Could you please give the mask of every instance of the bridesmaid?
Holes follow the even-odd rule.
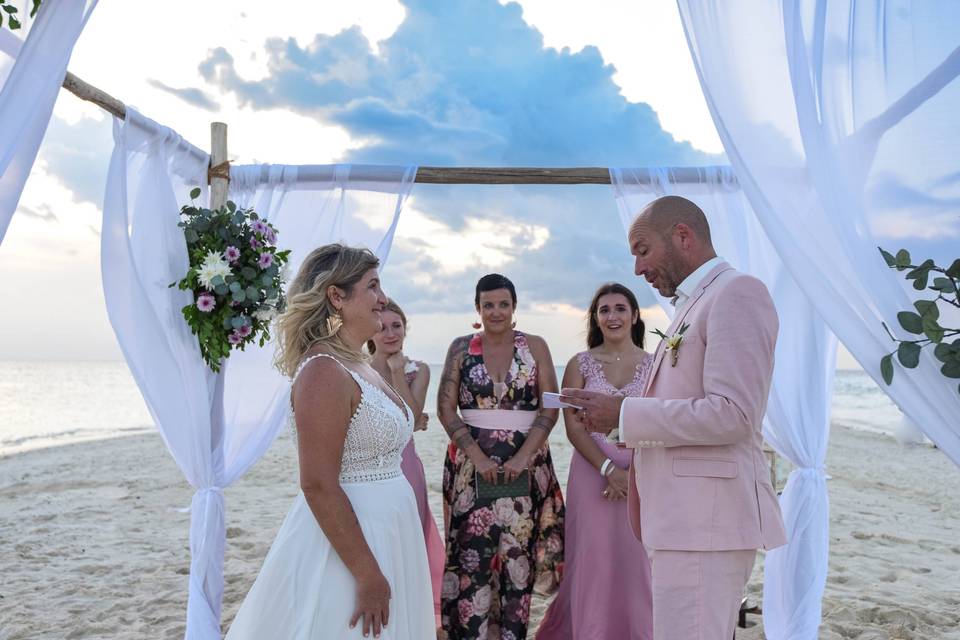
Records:
[[[565,529],[565,568],[564,579],[538,630],[536,640],[598,640],[610,638],[638,640],[652,640],[652,603],[650,565],[643,546],[634,536],[628,520],[626,496],[632,450],[616,448],[617,431],[609,437],[588,433],[571,410],[564,410],[564,420],[568,438],[575,448],[568,477]],[[652,365],[652,356],[643,350],[644,326],[634,294],[622,284],[610,283],[601,286],[592,299],[588,315],[588,350],[577,354],[568,362],[561,386],[634,396],[642,396]]]
[[[389,299],[381,314],[382,328],[366,345],[373,356],[371,365],[400,395],[416,416],[415,431],[426,430],[428,417],[423,411],[431,371],[427,364],[409,358],[402,352],[407,329],[407,317],[395,301]],[[445,560],[445,547],[429,507],[424,467],[416,451],[412,437],[402,452],[401,469],[413,489],[424,533],[433,591],[435,616],[438,628],[440,623],[440,593]]]
[[[477,282],[474,305],[481,318],[481,331],[455,339],[448,352],[438,391],[438,417],[451,439],[444,469],[444,499],[450,512],[447,535],[447,565],[443,580],[442,621],[447,640],[525,640],[533,590],[546,595],[555,592],[563,561],[563,499],[550,454],[548,438],[559,411],[541,407],[540,392],[557,390],[556,374],[548,346],[542,338],[513,329],[518,295],[512,282],[501,274],[488,274]],[[477,493],[478,476],[490,484],[511,483],[526,472],[529,482],[523,494],[481,498]]]

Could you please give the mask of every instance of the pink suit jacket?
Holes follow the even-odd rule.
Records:
[[[675,367],[663,343],[659,346],[644,397],[626,398],[622,410],[622,442],[635,449],[628,501],[628,511],[634,532],[650,550],[714,551],[774,548],[787,543],[778,501],[769,479],[769,468],[762,450],[761,427],[772,377],[775,346],[779,324],[776,311],[765,284],[722,263],[709,272],[675,318],[665,335],[672,336],[685,324],[689,325],[683,336]]]

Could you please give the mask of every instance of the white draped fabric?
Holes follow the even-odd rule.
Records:
[[[942,262],[955,259],[960,233],[957,215],[960,180],[956,151],[960,144],[960,17],[960,3],[944,0],[916,3],[904,2],[787,0],[781,3],[735,3],[718,0],[678,0],[682,20],[707,103],[729,159],[760,222],[787,267],[837,336],[908,417],[953,460],[960,465],[960,397],[956,385],[939,374],[940,364],[926,348],[917,369],[908,372],[899,367],[892,387],[881,382],[879,360],[895,347],[881,324],[885,322],[900,338],[911,337],[899,329],[896,312],[910,309],[918,295],[898,272],[887,268],[876,247],[912,249],[917,258],[936,257]]]
[[[765,619],[800,610],[819,621],[821,600],[827,574],[829,512],[824,470],[830,422],[830,409],[837,341],[785,267],[765,234],[730,167],[703,167],[679,171],[668,169],[611,169],[611,180],[624,229],[628,230],[634,218],[653,199],[666,195],[680,195],[696,202],[709,218],[713,243],[718,254],[739,270],[761,279],[767,285],[777,309],[780,322],[773,379],[763,434],[772,446],[796,467],[790,474],[781,501],[789,544],[766,554],[763,604]],[[654,292],[669,316],[674,312],[668,301]]]
[[[774,3],[736,3],[719,0],[678,0],[688,43],[712,117],[738,179],[763,228],[791,274],[835,334],[898,405],[954,461],[960,463],[960,402],[956,382],[946,380],[927,349],[917,370],[899,370],[891,387],[882,384],[879,359],[895,347],[880,323],[884,322],[902,338],[910,337],[898,330],[897,311],[911,309],[917,294],[898,273],[887,268],[876,249],[879,244],[892,251],[905,247],[949,263],[956,256],[957,236],[956,206],[960,185],[956,152],[960,139],[960,82],[960,4],[948,1],[904,2],[790,0]],[[787,582],[765,584],[764,617],[766,636],[772,640],[817,638],[820,621],[819,589],[810,589],[816,558],[771,556],[769,561],[795,564]],[[819,518],[815,508],[785,494],[782,505],[798,518]],[[795,484],[822,482],[812,474],[795,477]],[[808,410],[800,400],[795,410]]]
[[[6,21],[0,33],[0,115],[3,131],[0,141],[0,243],[4,236],[34,162],[47,126],[75,44],[98,0],[46,0],[38,12],[24,43],[7,31]],[[26,3],[19,13],[26,25],[31,21],[23,16]]]
[[[168,287],[187,271],[188,259],[178,213],[193,185],[205,187],[209,156],[167,129],[129,109],[125,123],[115,122],[115,143],[105,195],[102,244],[103,283],[109,317],[127,362],[166,445],[195,492],[191,505],[190,540],[191,564],[185,638],[219,640],[225,536],[223,489],[240,477],[264,453],[288,417],[288,384],[272,367],[273,345],[234,353],[217,376],[202,361],[196,341],[182,317],[180,308],[192,302],[192,293]],[[269,166],[233,168],[232,196],[240,205],[252,205],[279,229],[278,246],[290,250],[293,270],[314,246],[335,240],[376,247],[385,255],[401,207],[411,187],[416,168],[404,167],[359,171],[346,167],[297,167]],[[371,183],[362,181],[374,173]]]

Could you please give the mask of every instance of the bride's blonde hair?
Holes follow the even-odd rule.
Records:
[[[327,290],[331,285],[343,289],[349,297],[353,287],[368,270],[379,267],[379,260],[369,249],[351,247],[339,244],[328,244],[313,250],[304,261],[288,290],[286,310],[279,316],[277,329],[279,346],[276,362],[277,368],[287,376],[293,376],[307,351],[321,343],[328,352],[343,360],[357,362],[364,361],[368,357],[361,351],[354,350],[341,339],[337,319],[327,322],[338,313],[327,295]]]

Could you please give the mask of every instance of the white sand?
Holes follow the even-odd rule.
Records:
[[[152,434],[52,448],[0,459],[0,638],[182,638],[187,587],[189,515],[175,510],[190,504],[191,492],[157,435]],[[926,446],[904,449],[886,436],[835,428],[828,462],[831,502],[831,554],[821,639],[960,639],[960,472],[941,452]],[[291,438],[286,433],[244,479],[226,491],[228,534],[224,623],[229,624],[254,577],[296,490],[296,457]],[[428,473],[435,513],[439,513],[439,484],[443,439],[434,421],[430,432],[416,436]],[[569,451],[560,429],[552,438],[558,473],[565,484]],[[748,590],[759,597],[762,574],[758,565]],[[738,633],[738,638],[763,638],[759,625]],[[538,621],[546,604],[538,600],[533,610]]]

